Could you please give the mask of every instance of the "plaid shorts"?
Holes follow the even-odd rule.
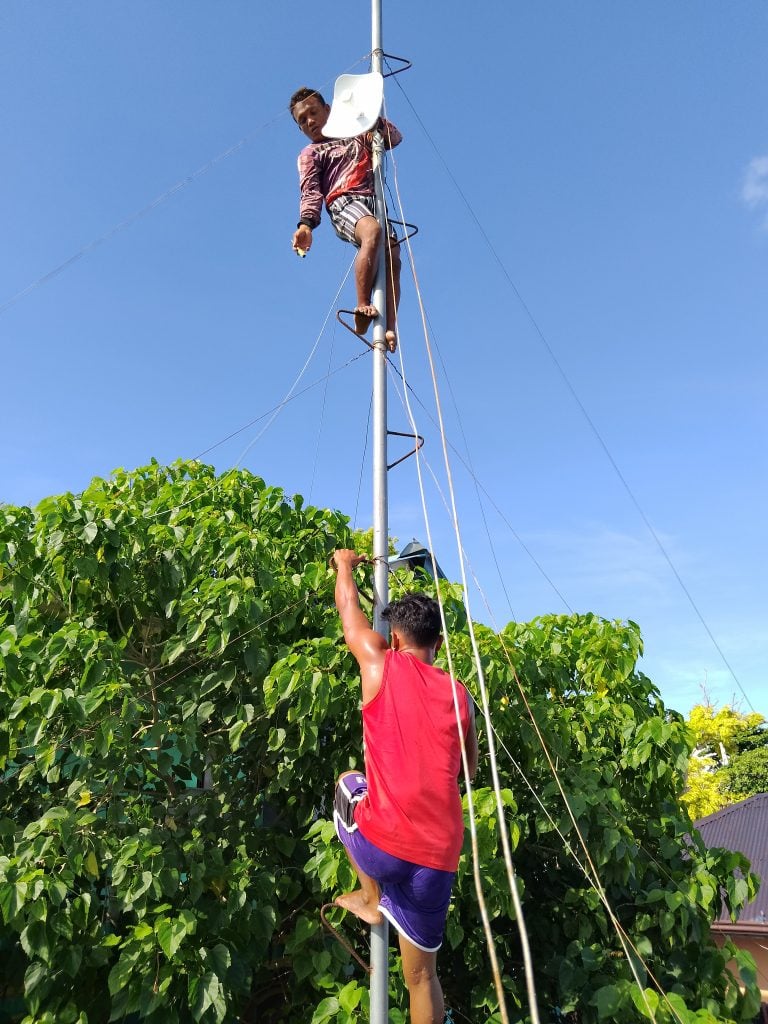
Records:
[[[359,243],[355,236],[355,229],[359,220],[367,216],[375,216],[375,199],[373,195],[363,195],[350,194],[339,196],[328,207],[328,212],[335,231],[340,238],[359,247]],[[395,240],[396,235],[392,225],[388,223],[389,235],[390,239]]]

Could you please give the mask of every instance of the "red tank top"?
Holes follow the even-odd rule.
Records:
[[[408,654],[391,650],[386,653],[381,689],[362,709],[366,775],[368,783],[368,794],[356,806],[355,819],[363,835],[384,852],[419,865],[446,871],[456,871],[463,840],[463,817],[457,778],[461,769],[461,750],[450,675]],[[466,738],[469,721],[468,696],[463,684],[456,682],[462,732]]]

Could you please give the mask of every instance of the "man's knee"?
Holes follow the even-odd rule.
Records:
[[[424,962],[404,968],[404,980],[409,991],[422,986],[430,986],[433,981],[436,977],[436,965],[433,963],[427,963]]]
[[[362,247],[366,248],[378,245],[381,237],[381,227],[377,219],[372,216],[367,216],[362,218],[356,223],[355,234]]]

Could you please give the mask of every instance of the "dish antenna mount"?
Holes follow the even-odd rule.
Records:
[[[358,75],[345,74],[338,77],[335,83],[330,115],[321,132],[327,137],[344,139],[351,138],[374,128],[380,116],[383,103],[384,91],[383,75],[379,72],[375,71],[366,74]]]

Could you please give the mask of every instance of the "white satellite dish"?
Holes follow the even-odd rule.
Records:
[[[378,71],[362,75],[342,75],[336,80],[330,114],[322,130],[323,135],[330,138],[351,138],[373,128],[379,118],[383,102],[383,77]]]

